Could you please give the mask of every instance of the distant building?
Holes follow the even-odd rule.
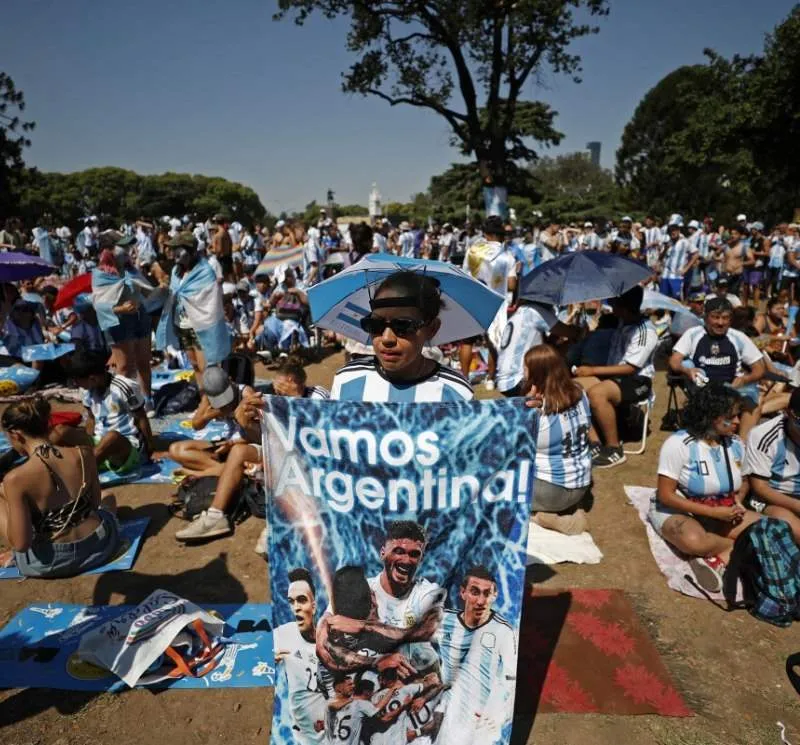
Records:
[[[601,142],[594,141],[587,143],[586,147],[589,152],[592,164],[598,167],[600,166]]]

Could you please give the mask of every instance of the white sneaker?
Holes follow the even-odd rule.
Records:
[[[496,386],[495,385],[495,381],[492,379],[487,379],[484,384],[485,389],[488,391],[494,391]]]
[[[261,556],[266,557],[267,549],[267,543],[268,527],[265,525],[264,529],[263,529],[258,538],[254,548],[255,553]]]
[[[177,532],[175,536],[177,540],[187,542],[205,540],[228,535],[233,532],[233,528],[228,517],[225,515],[218,517],[210,515],[207,511],[203,511],[194,519],[190,525]]]

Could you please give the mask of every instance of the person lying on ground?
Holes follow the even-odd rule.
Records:
[[[743,473],[750,478],[750,504],[753,509],[768,516],[784,520],[790,525],[796,542],[800,545],[800,389],[795,389],[791,395],[788,405],[781,415],[762,423],[751,430],[747,443],[743,469]]]
[[[593,425],[589,434],[593,457],[593,465],[598,468],[612,468],[625,462],[626,458],[619,437],[616,408],[622,404],[635,405],[648,400],[652,390],[652,380],[655,373],[653,359],[659,341],[656,330],[648,318],[642,315],[640,310],[643,299],[643,288],[636,286],[619,297],[610,299],[609,303],[620,324],[612,337],[605,365],[595,366],[582,365],[573,369],[574,376],[587,393],[592,413]],[[604,440],[601,445],[600,434]]]
[[[147,461],[153,449],[153,438],[145,406],[144,395],[135,381],[110,372],[107,368],[108,356],[106,352],[84,351],[75,351],[68,363],[68,373],[77,386],[83,389],[83,404],[86,410],[86,420],[83,429],[60,424],[51,431],[51,440],[54,444],[75,446],[90,443],[94,445],[94,455],[102,470],[109,470],[118,475],[125,475],[134,471],[143,463]]]
[[[260,419],[264,404],[262,395],[243,385],[234,416],[241,434],[237,442],[232,442],[224,459],[219,465],[219,480],[213,501],[208,510],[202,512],[190,525],[176,533],[176,539],[183,542],[203,541],[228,535],[234,531],[230,517],[243,483],[248,468],[255,466],[260,468],[263,462],[261,443]],[[289,361],[280,368],[272,384],[272,389],[275,395],[316,399],[328,399],[328,393],[324,388],[307,386],[305,369],[297,362]],[[256,545],[256,553],[265,553],[266,526]],[[191,443],[175,443],[175,445],[188,445]],[[170,457],[175,457],[170,447]]]
[[[170,458],[180,464],[182,473],[193,477],[220,476],[226,459],[237,443],[242,441],[242,434],[234,416],[236,410],[244,397],[255,394],[253,387],[233,383],[226,372],[220,366],[209,366],[203,373],[203,393],[200,403],[191,420],[192,429],[196,431],[204,430],[211,422],[220,422],[225,428],[220,433],[219,438],[214,440],[187,440],[175,442],[170,445],[168,452]]]
[[[689,563],[700,586],[711,593],[722,590],[722,574],[729,561],[736,536],[761,517],[758,513],[745,507],[743,501],[748,491],[748,479],[742,476],[741,465],[744,455],[744,447],[737,435],[743,403],[736,392],[721,383],[712,381],[705,386],[692,392],[682,413],[683,429],[671,435],[662,447],[659,459],[657,492],[653,498],[648,516],[649,521],[658,534],[683,554],[692,558]]]
[[[13,449],[29,459],[7,474],[0,489],[0,536],[13,549],[0,556],[0,566],[7,566],[13,561],[23,576],[48,578],[69,577],[105,564],[117,552],[120,540],[113,496],[102,502],[96,462],[91,447],[62,447],[52,445],[48,438],[50,406],[44,399],[38,397],[9,405],[3,413],[1,423]]]

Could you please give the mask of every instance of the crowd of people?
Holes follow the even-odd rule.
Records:
[[[175,535],[180,542],[209,541],[235,532],[235,509],[244,482],[262,469],[260,418],[264,394],[322,399],[381,402],[446,402],[472,399],[477,383],[539,411],[532,520],[545,528],[573,535],[587,530],[593,473],[625,463],[624,439],[631,413],[652,407],[656,364],[663,360],[671,387],[682,390],[687,402],[661,452],[649,520],[657,532],[689,561],[699,586],[718,592],[736,537],[755,521],[770,518],[786,522],[800,544],[800,398],[795,365],[795,323],[800,263],[797,225],[778,225],[771,232],[741,215],[731,229],[672,215],[663,227],[648,216],[641,225],[624,216],[616,225],[516,227],[492,215],[480,226],[431,225],[424,230],[409,222],[338,225],[323,211],[314,225],[243,226],[222,213],[205,222],[190,217],[143,220],[106,230],[92,217],[81,230],[35,228],[27,234],[12,220],[0,235],[2,249],[35,252],[54,264],[58,277],[2,285],[3,366],[21,365],[26,347],[69,340],[76,347],[68,356],[39,365],[43,383],[60,378],[82,389],[83,417],[59,417],[40,396],[13,402],[2,413],[2,427],[13,450],[27,459],[5,475],[0,496],[0,534],[11,550],[2,556],[27,576],[68,577],[105,563],[120,541],[113,502],[103,500],[98,475],[107,470],[123,476],[150,460],[172,457],[188,478],[217,478],[212,504]],[[359,323],[372,342],[365,345],[313,327],[307,289],[374,252],[457,263],[475,279],[501,294],[505,301],[485,336],[432,348],[444,302],[437,281],[422,271],[399,270],[374,287],[369,313]],[[625,255],[649,268],[650,280],[615,297],[559,308],[521,297],[520,288],[530,271],[561,254],[586,249]],[[201,397],[190,424],[197,432],[217,423],[214,439],[180,441],[163,448],[152,431],[154,359],[193,372]],[[329,726],[358,699],[374,727],[390,728],[399,716],[385,716],[390,695],[379,705],[367,704],[375,688],[398,688],[392,680],[348,681],[331,682]],[[346,362],[326,388],[307,385],[303,352],[326,346],[345,349]],[[273,366],[273,379],[265,392],[229,373],[231,354],[262,359]],[[61,287],[91,271],[91,283],[64,309],[54,310]],[[441,692],[441,681],[420,682],[415,696]],[[313,598],[313,585],[299,574],[292,586]],[[267,262],[271,251],[291,257],[283,264]],[[467,583],[493,583],[478,571]],[[265,552],[266,526],[256,550]]]

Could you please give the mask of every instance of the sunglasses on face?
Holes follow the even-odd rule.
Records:
[[[413,334],[426,325],[427,322],[409,318],[404,318],[386,319],[379,316],[370,315],[363,317],[360,321],[360,325],[363,331],[372,336],[381,336],[385,331],[388,326],[396,336],[408,336]]]

